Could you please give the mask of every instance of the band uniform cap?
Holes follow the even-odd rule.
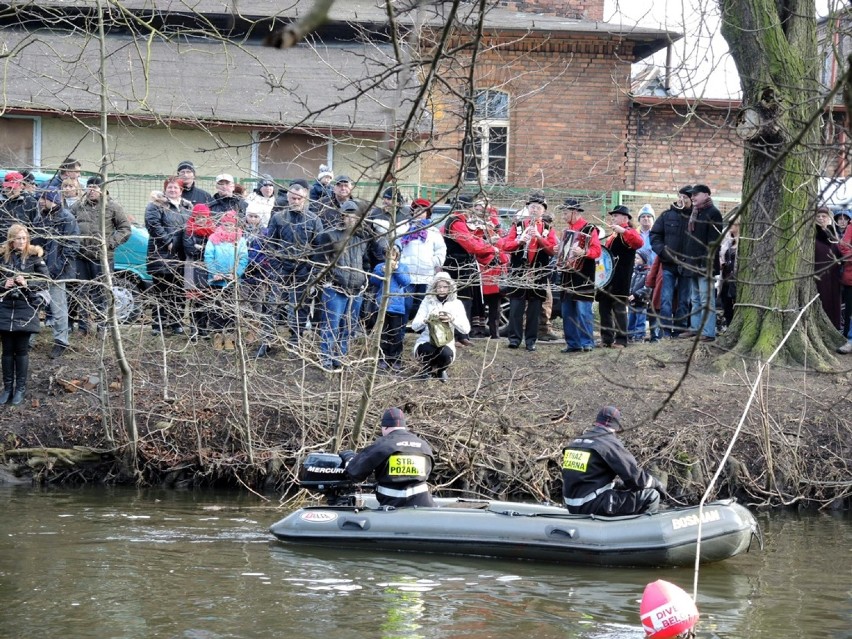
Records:
[[[620,205],[613,208],[608,214],[622,214],[628,217],[628,219],[632,219],[628,206]]]
[[[406,419],[402,410],[396,407],[391,407],[385,411],[381,419],[381,428],[385,429],[389,428],[406,427]]]
[[[565,210],[574,210],[580,212],[584,212],[584,211],[579,200],[575,198],[566,198],[563,202],[558,208]]]

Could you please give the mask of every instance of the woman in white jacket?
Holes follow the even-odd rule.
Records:
[[[463,305],[456,295],[456,286],[449,274],[441,272],[435,275],[412,323],[412,329],[419,334],[414,346],[414,355],[423,364],[418,378],[436,377],[442,381],[447,381],[447,369],[455,359],[455,343],[452,337],[454,331],[465,335],[470,331],[470,325]],[[446,345],[437,346],[431,342],[428,321],[440,321],[449,325],[449,341]]]
[[[398,241],[402,247],[400,263],[407,266],[411,279],[406,300],[407,320],[415,316],[433,276],[441,270],[446,257],[446,247],[442,234],[432,224],[431,219],[432,203],[424,199],[416,199],[411,204],[411,221],[408,228]]]

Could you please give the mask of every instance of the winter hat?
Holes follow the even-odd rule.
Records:
[[[198,216],[210,215],[211,211],[208,205],[204,203],[198,203],[194,205],[192,210],[192,214]]]
[[[622,416],[620,410],[614,406],[604,406],[599,412],[595,421],[595,425],[609,428],[618,431],[624,429],[620,421]]]
[[[232,224],[236,225],[238,222],[238,218],[236,212],[232,210],[228,210],[230,211],[225,212],[220,219],[219,224],[222,225],[228,224]]]
[[[386,410],[382,416],[380,424],[382,429],[398,428],[400,427],[404,428],[406,425],[406,419],[400,408],[393,407]]]
[[[643,247],[637,250],[636,253],[643,261],[645,265],[650,264],[652,259],[652,253],[651,249]]]
[[[195,167],[192,161],[185,160],[180,162],[177,167],[177,173],[184,169],[191,170],[194,174],[196,171]]]
[[[428,200],[424,198],[418,198],[413,200],[410,206],[413,214],[416,210],[428,209],[432,207],[432,203]]]
[[[326,165],[321,165],[319,168],[319,172],[317,178],[318,180],[322,180],[325,177],[334,178],[332,168]]]
[[[678,190],[678,193],[684,195],[691,196],[694,190],[692,186],[690,185],[686,185]]]
[[[14,187],[19,185],[23,182],[24,178],[20,172],[13,171],[5,174],[4,178],[3,187]]]
[[[307,181],[303,179],[296,179],[291,181],[289,185],[291,188],[295,186],[299,186],[305,190],[309,189]]]
[[[48,201],[54,205],[61,205],[61,196],[59,191],[55,189],[47,189],[41,192],[40,197]]]
[[[88,178],[85,186],[94,186],[101,187],[103,184],[103,180],[100,176],[96,175]]]
[[[640,210],[638,217],[641,218],[644,216],[651,216],[653,219],[655,216],[655,212],[653,208],[650,204],[644,204]]]
[[[351,200],[347,200],[341,204],[340,209],[341,214],[357,214],[359,208],[356,202]]]

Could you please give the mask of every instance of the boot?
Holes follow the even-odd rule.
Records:
[[[15,362],[14,356],[8,355],[2,355],[2,374],[4,390],[0,396],[0,404],[8,404],[14,393],[14,384]]]
[[[28,355],[20,355],[15,357],[15,390],[11,402],[12,405],[19,405],[23,403],[26,394],[28,375],[28,363],[29,359]]]

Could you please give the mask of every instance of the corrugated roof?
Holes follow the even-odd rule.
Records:
[[[151,42],[127,37],[107,37],[107,73],[111,114],[138,116],[154,116],[284,126],[298,126],[381,131],[386,125],[385,104],[390,104],[393,96],[385,84],[358,95],[393,54],[389,46],[365,45],[301,45],[284,51],[251,44],[240,46],[215,41],[169,42],[160,40]],[[5,29],[0,36],[8,51],[21,42],[30,41],[23,53],[9,58],[0,70],[5,107],[74,112],[98,112],[100,108],[98,69],[98,41],[79,34],[42,31],[30,33]]]

